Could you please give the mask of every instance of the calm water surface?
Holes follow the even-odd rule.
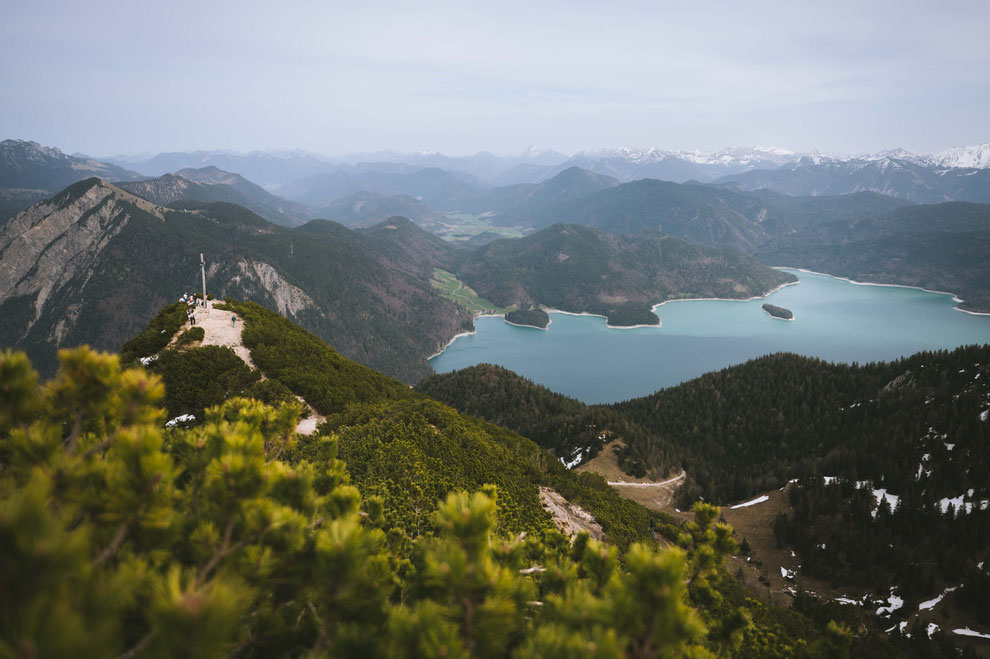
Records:
[[[787,286],[764,299],[745,301],[676,301],[654,308],[662,322],[662,328],[608,329],[603,318],[552,314],[549,331],[510,325],[495,317],[475,319],[477,333],[458,339],[430,362],[441,373],[485,362],[498,364],[559,392],[590,403],[611,402],[637,397],[761,355],[785,351],[842,362],[890,360],[922,350],[952,348],[965,344],[990,342],[990,316],[976,316],[955,310],[952,296],[905,288],[854,284],[827,276],[790,270],[801,279],[798,285]],[[765,301],[793,310],[794,321],[771,319],[760,307]]]

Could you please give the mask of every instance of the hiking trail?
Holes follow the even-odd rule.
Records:
[[[242,337],[244,322],[239,316],[236,321],[232,323],[231,318],[237,314],[229,310],[218,309],[211,306],[208,310],[198,306],[195,311],[196,327],[201,327],[206,334],[199,345],[204,346],[212,345],[217,346],[230,347],[252,370],[257,368],[251,359],[250,352],[243,344]],[[325,416],[320,414],[302,398],[298,395],[295,397],[309,409],[309,417],[297,421],[296,432],[300,434],[313,434],[318,424],[325,420]],[[181,330],[185,330],[195,326],[187,321]],[[262,372],[262,379],[267,378]],[[182,335],[180,330],[177,336]]]

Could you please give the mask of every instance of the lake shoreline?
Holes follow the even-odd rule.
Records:
[[[699,301],[716,301],[747,302],[759,299],[764,299],[787,286],[798,285],[800,281],[782,283],[765,294],[742,299],[738,298],[687,298],[667,300],[656,304],[651,307],[651,311],[655,313],[658,308],[670,302]],[[662,328],[663,322],[658,315],[658,324],[640,324],[628,326],[621,326],[609,325],[607,315],[584,312],[570,312],[553,308],[544,308],[547,314],[558,314],[574,316],[584,316],[599,317],[605,319],[605,326],[609,329],[621,330],[645,328]],[[548,331],[552,321],[552,317],[546,328],[541,328],[530,325],[522,325],[505,320],[505,314],[491,313],[477,314],[474,318],[495,317],[501,317],[507,324],[519,327],[526,327]],[[458,338],[475,334],[476,330],[468,332],[463,332],[456,335],[439,351],[427,358],[428,362],[441,354]],[[774,269],[798,270],[812,274],[825,274],[794,268],[778,267]]]
[[[591,312],[569,312],[551,308],[544,309],[548,314],[555,313],[573,316],[584,316],[599,317],[605,319],[605,326],[610,329],[625,329],[648,328],[657,328],[662,327],[662,320],[656,324],[641,324],[626,326],[618,326],[609,324],[608,319],[606,315],[590,313]]]
[[[793,282],[787,282],[779,285],[762,295],[758,295],[743,299],[741,298],[717,298],[713,297],[705,298],[681,298],[668,300],[654,305],[651,309],[655,314],[657,309],[665,304],[676,302],[699,301],[714,301],[737,302],[748,302],[760,299],[765,299],[771,295],[786,287],[800,284],[800,280]],[[798,270],[794,268],[785,268],[787,269]],[[810,273],[813,274],[824,274],[822,273]],[[774,268],[777,269],[786,269],[784,268]]]
[[[591,404],[604,404],[649,395],[656,391],[770,354],[787,353],[836,364],[864,363],[899,360],[923,351],[946,350],[990,341],[990,317],[953,314],[952,296],[921,290],[896,290],[896,286],[858,287],[841,278],[794,269],[789,272],[800,277],[801,287],[788,288],[746,305],[725,304],[721,301],[663,307],[663,329],[625,333],[602,331],[605,321],[576,318],[601,314],[568,312],[554,318],[554,335],[527,334],[495,322],[478,322],[478,336],[451,348],[431,362],[440,373],[484,363],[497,363],[554,391]],[[785,326],[769,323],[754,311],[764,303],[787,309],[802,321]]]
[[[547,331],[552,323],[552,319],[550,319],[546,327],[538,327],[538,326],[515,323],[509,321],[502,316],[504,322],[508,324],[513,326],[520,327],[536,329],[544,331]]]
[[[477,333],[477,329],[475,329],[470,331],[458,333],[453,337],[437,352],[427,358],[427,362],[442,354],[452,344],[459,338],[472,335]]]
[[[957,306],[965,302],[958,294],[948,291],[942,291],[930,289],[919,286],[861,281],[828,273],[820,272],[802,268],[786,266],[771,266],[775,269],[782,270],[792,270],[805,273],[830,277],[839,280],[847,282],[854,285],[902,288],[918,290],[930,293],[951,296],[956,305],[953,310],[977,316],[990,316],[990,312],[982,312],[963,309]]]

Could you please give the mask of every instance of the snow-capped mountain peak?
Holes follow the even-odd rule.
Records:
[[[928,156],[927,160],[934,165],[944,167],[969,168],[990,168],[990,142],[976,145],[954,147]]]

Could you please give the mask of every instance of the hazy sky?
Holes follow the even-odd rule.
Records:
[[[507,1],[469,2],[280,1],[52,2],[5,2],[0,23],[0,138],[15,137],[97,155],[167,150],[300,148],[330,155],[387,148],[465,154],[484,149],[504,155],[534,144],[571,153],[588,147],[630,145],[712,150],[726,146],[759,144],[852,153],[901,146],[919,153],[990,140],[990,1],[899,1],[661,2]]]

